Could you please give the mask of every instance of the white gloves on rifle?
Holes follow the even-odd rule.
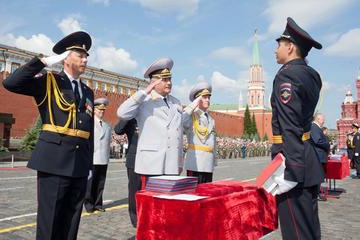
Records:
[[[41,60],[45,65],[49,67],[50,66],[60,62],[63,60],[69,55],[70,51],[71,50],[69,50],[59,55],[52,56],[43,58]]]
[[[92,178],[92,170],[89,170],[88,179],[88,180]]]

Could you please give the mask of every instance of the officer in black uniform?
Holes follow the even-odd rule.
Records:
[[[80,31],[71,34],[62,39],[52,49],[58,55],[40,59],[36,57],[26,64],[18,69],[3,81],[4,88],[12,92],[25,95],[33,96],[37,104],[43,125],[36,146],[27,167],[37,170],[37,190],[38,202],[36,239],[76,239],[86,189],[87,179],[91,172],[93,160],[93,102],[94,98],[93,91],[78,78],[85,70],[87,63],[88,51],[91,46],[91,37],[85,32]],[[58,62],[62,62],[64,69],[59,73],[47,72],[39,73],[44,67],[49,66]]]
[[[318,215],[317,194],[317,186],[324,180],[324,172],[320,162],[317,157],[314,147],[309,139],[312,120],[322,84],[319,74],[305,62],[305,58],[312,47],[322,49],[321,44],[317,42],[306,32],[297,25],[293,19],[288,18],[285,32],[277,39],[278,47],[275,52],[278,64],[283,64],[275,77],[273,84],[273,91],[271,96],[273,141],[272,156],[281,153],[285,158],[285,169],[283,175],[275,179],[279,186],[276,198],[281,228],[282,236],[284,240],[305,239],[321,239],[320,226]]]
[[[354,139],[355,134],[358,132],[358,128],[359,128],[358,124],[354,123],[352,125],[352,132],[348,133],[347,136],[347,149],[348,159],[352,160],[350,164],[352,169],[355,169],[354,158],[354,152],[355,148]]]
[[[353,139],[354,152],[353,159],[353,166],[355,170],[356,168],[356,176],[353,178],[360,178],[360,134],[358,131],[358,124],[354,123],[356,124],[353,124],[353,128],[354,132]]]
[[[126,121],[122,120],[117,123],[114,128],[115,133],[119,135],[126,134],[128,141],[128,148],[126,151],[126,162],[128,181],[128,194],[129,214],[132,225],[135,227],[137,226],[136,203],[136,195],[135,197],[137,191],[141,190],[141,182],[140,175],[134,172],[137,146],[138,138],[138,128],[136,119],[131,119],[130,121]]]

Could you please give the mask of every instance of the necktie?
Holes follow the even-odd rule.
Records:
[[[165,96],[163,99],[166,104],[168,108],[170,108],[169,103],[168,105],[167,98]]]
[[[101,128],[102,126],[102,121],[101,120],[99,121]]]
[[[80,96],[78,86],[78,82],[75,80],[73,80],[72,83],[73,83],[75,87],[74,88],[75,102],[76,106],[78,106],[80,101]]]

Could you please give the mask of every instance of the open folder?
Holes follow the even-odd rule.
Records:
[[[283,155],[284,154],[278,153],[276,156],[265,169],[262,170],[260,174],[257,178],[256,181],[256,185],[260,187],[262,186],[267,192],[273,194],[271,195],[275,195],[278,185],[275,181],[274,178],[281,175],[284,171],[285,167],[285,159]]]

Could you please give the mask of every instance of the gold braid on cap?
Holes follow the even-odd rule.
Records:
[[[76,119],[76,107],[75,103],[70,104],[65,100],[60,91],[54,76],[52,72],[48,72],[47,74],[46,89],[46,93],[44,99],[37,105],[38,107],[42,105],[45,101],[47,98],[49,116],[51,125],[60,132],[66,131],[69,127],[71,120],[73,124],[73,129],[75,129]],[[67,121],[64,126],[56,126],[54,122],[54,116],[53,118],[51,99],[52,95],[54,96],[56,103],[57,107],[61,110],[65,112],[68,112],[68,117]]]
[[[170,71],[168,71],[170,70],[166,68],[164,69],[159,73],[151,75],[153,76],[152,77],[170,78],[171,78],[172,75]]]
[[[199,121],[196,115],[197,115],[196,113],[192,113],[193,129],[193,130],[196,135],[201,140],[205,140],[207,139],[209,135],[209,131],[207,127],[201,127],[199,123]]]
[[[66,48],[66,50],[81,50],[86,52],[87,54],[88,52],[85,45],[84,44],[81,46],[71,46]]]
[[[200,91],[195,95],[194,99],[195,98],[196,98],[200,96],[206,96],[210,95],[211,97],[211,93],[208,89],[204,89]]]

